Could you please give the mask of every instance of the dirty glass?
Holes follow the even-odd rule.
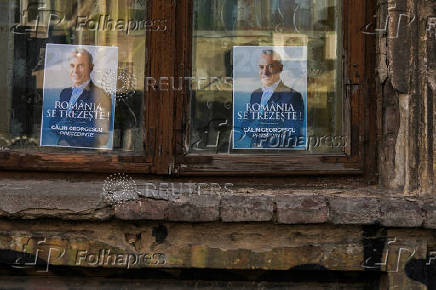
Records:
[[[278,153],[283,154],[326,153],[344,153],[347,138],[343,134],[343,110],[342,67],[341,1],[331,0],[194,0],[192,75],[189,136],[189,149],[191,153],[220,154]],[[284,52],[283,47],[304,47],[306,63],[298,72],[306,75],[306,95],[304,102],[307,114],[306,121],[305,149],[301,150],[283,150],[288,148],[277,148],[273,151],[258,147],[248,150],[235,150],[232,138],[235,138],[234,113],[237,104],[233,102],[234,85],[238,84],[234,74],[234,62],[247,57],[242,49],[237,56],[233,55],[236,47],[255,49],[259,47],[269,47]],[[296,84],[292,82],[292,67],[285,66],[281,77],[287,71],[287,86],[292,88]],[[256,63],[246,64],[256,69]],[[259,61],[254,57],[253,62]]]
[[[47,44],[62,44],[118,47],[118,62],[117,73],[110,77],[116,78],[114,127],[113,132],[113,150],[128,152],[143,152],[143,107],[144,83],[145,53],[145,31],[150,24],[146,22],[146,0],[2,0],[0,4],[0,93],[0,145],[3,150],[54,152],[84,151],[91,153],[96,151],[72,148],[40,147],[41,117],[43,101],[43,93],[45,54]],[[104,78],[95,67],[90,79],[99,86],[103,86]]]

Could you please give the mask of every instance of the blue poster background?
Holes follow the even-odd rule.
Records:
[[[113,150],[113,140],[115,105],[115,98],[117,77],[118,47],[110,47],[79,45],[47,44],[46,49],[44,76],[42,118],[40,145],[45,146],[80,148]],[[79,95],[74,107],[68,107],[73,94],[72,81],[70,75],[70,63],[73,53],[77,49],[84,49],[90,53],[92,57],[93,68],[89,77],[89,83]]]
[[[287,46],[283,47],[263,46],[235,46],[233,50],[233,149],[257,149],[282,150],[286,149],[291,150],[305,150],[307,146],[307,61],[307,46]],[[242,112],[246,111],[246,107],[250,102],[253,92],[262,87],[259,77],[258,59],[263,50],[267,50],[272,49],[280,54],[284,68],[281,77],[283,84],[301,94],[304,104],[304,120],[302,125],[301,132],[298,136],[290,137],[295,139],[295,142],[283,142],[292,146],[278,146],[273,148],[259,144],[253,144],[253,138],[244,133],[244,125],[247,129],[247,124],[238,117],[238,112]],[[271,125],[262,125],[262,122],[252,122],[249,127],[258,128],[267,127],[271,128]]]

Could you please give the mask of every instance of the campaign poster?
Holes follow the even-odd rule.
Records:
[[[118,53],[118,47],[111,47],[80,45],[54,44],[46,44],[43,92],[43,105],[40,146],[48,146],[112,150],[113,146],[114,117],[115,109],[115,97],[117,81]]]
[[[233,52],[233,149],[257,149],[280,150],[306,150],[307,146],[307,46],[234,46]]]

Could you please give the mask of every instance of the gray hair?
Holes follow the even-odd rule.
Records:
[[[84,54],[88,56],[89,64],[91,68],[94,66],[93,61],[93,57],[91,53],[87,50],[83,48],[77,48],[73,51],[72,56],[73,57],[77,57],[78,54]]]
[[[271,55],[273,60],[277,62],[282,65],[282,60],[280,54],[275,51],[272,49],[268,49],[266,50],[262,50],[262,54],[265,55]]]

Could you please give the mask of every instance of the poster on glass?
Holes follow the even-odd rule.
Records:
[[[257,149],[280,150],[306,150],[307,144],[307,46],[234,46],[233,51],[233,149]]]
[[[89,46],[83,45],[47,44],[46,47],[43,92],[43,105],[40,146],[48,146],[113,150],[113,137],[115,105],[115,97],[117,81],[118,53],[118,47]]]

